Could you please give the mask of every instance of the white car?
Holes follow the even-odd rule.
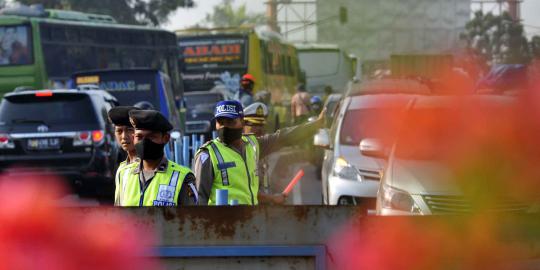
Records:
[[[382,134],[395,134],[395,128],[390,125],[380,125],[397,110],[404,110],[408,103],[417,95],[407,94],[369,94],[345,97],[340,104],[337,112],[334,116],[334,121],[330,130],[321,130],[315,137],[314,144],[325,149],[324,159],[322,169],[322,191],[323,203],[329,205],[361,205],[371,209],[375,209],[375,199],[379,185],[380,177],[386,163],[384,155],[374,156],[365,155],[370,152],[369,145],[360,143],[365,139],[377,137]],[[370,143],[377,143],[375,140]]]

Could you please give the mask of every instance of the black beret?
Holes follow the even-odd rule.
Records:
[[[129,112],[130,121],[133,127],[137,129],[141,129],[157,131],[166,132],[172,130],[172,126],[165,116],[163,116],[160,112],[153,110],[133,110]]]
[[[109,110],[108,115],[110,122],[118,126],[131,126],[131,123],[129,119],[129,112],[133,110],[139,110],[138,108],[131,106],[118,106]]]

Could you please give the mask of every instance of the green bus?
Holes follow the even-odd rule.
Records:
[[[244,27],[176,30],[180,50],[179,59],[185,92],[200,91],[210,91],[222,93],[226,99],[236,99],[239,89],[241,76],[248,73],[255,77],[255,83],[254,90],[255,96],[262,95],[260,99],[268,105],[270,110],[269,125],[273,129],[288,124],[291,97],[294,95],[296,86],[302,79],[299,60],[296,49],[293,45],[288,43],[277,33],[268,30],[263,27],[242,26]]]
[[[46,10],[37,6],[17,6],[0,10],[0,96],[21,86],[37,89],[56,88],[67,88],[72,73],[84,70],[146,68],[158,69],[167,74],[172,80],[176,100],[180,100],[183,90],[178,67],[177,56],[179,51],[175,34],[164,30],[142,26],[118,24],[111,16],[59,10]]]

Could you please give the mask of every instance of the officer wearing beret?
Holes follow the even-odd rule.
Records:
[[[139,161],[129,165],[130,172],[127,176],[120,179],[122,199],[120,203],[121,206],[167,206],[196,205],[198,200],[197,191],[195,187],[195,178],[190,169],[179,165],[167,159],[164,154],[164,148],[169,141],[172,126],[169,122],[160,112],[152,110],[133,110],[129,112],[131,125],[135,128],[134,141],[135,148]]]
[[[134,128],[133,128],[129,119],[129,111],[134,110],[138,110],[138,108],[130,106],[119,106],[109,110],[108,114],[109,120],[115,127],[115,139],[120,148],[127,153],[127,158],[119,164],[115,177],[115,205],[119,205],[120,201],[120,191],[119,184],[121,176],[126,174],[126,166],[136,161],[137,156],[133,142]]]
[[[295,145],[313,136],[324,123],[324,112],[320,115],[317,121],[290,128],[280,130],[273,134],[259,136],[251,135],[242,135],[245,124],[242,105],[237,101],[220,101],[216,106],[214,114],[216,121],[217,138],[205,144],[200,148],[195,157],[194,171],[197,181],[197,188],[199,192],[199,204],[216,205],[216,193],[218,189],[227,189],[230,200],[238,200],[239,204],[252,205],[257,205],[259,201],[259,175],[257,167],[259,160],[278,150],[283,147]],[[279,200],[284,201],[285,197]]]

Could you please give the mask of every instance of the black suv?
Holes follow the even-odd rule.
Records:
[[[114,130],[112,126],[107,120],[107,111],[117,104],[116,99],[105,91],[99,90],[35,90],[27,91],[23,90],[9,93],[4,96],[0,105],[0,170],[11,174],[32,173],[50,173],[62,176],[71,180],[84,182],[112,184],[118,153],[118,148],[114,141]],[[99,182],[95,180],[105,180],[105,182]]]

